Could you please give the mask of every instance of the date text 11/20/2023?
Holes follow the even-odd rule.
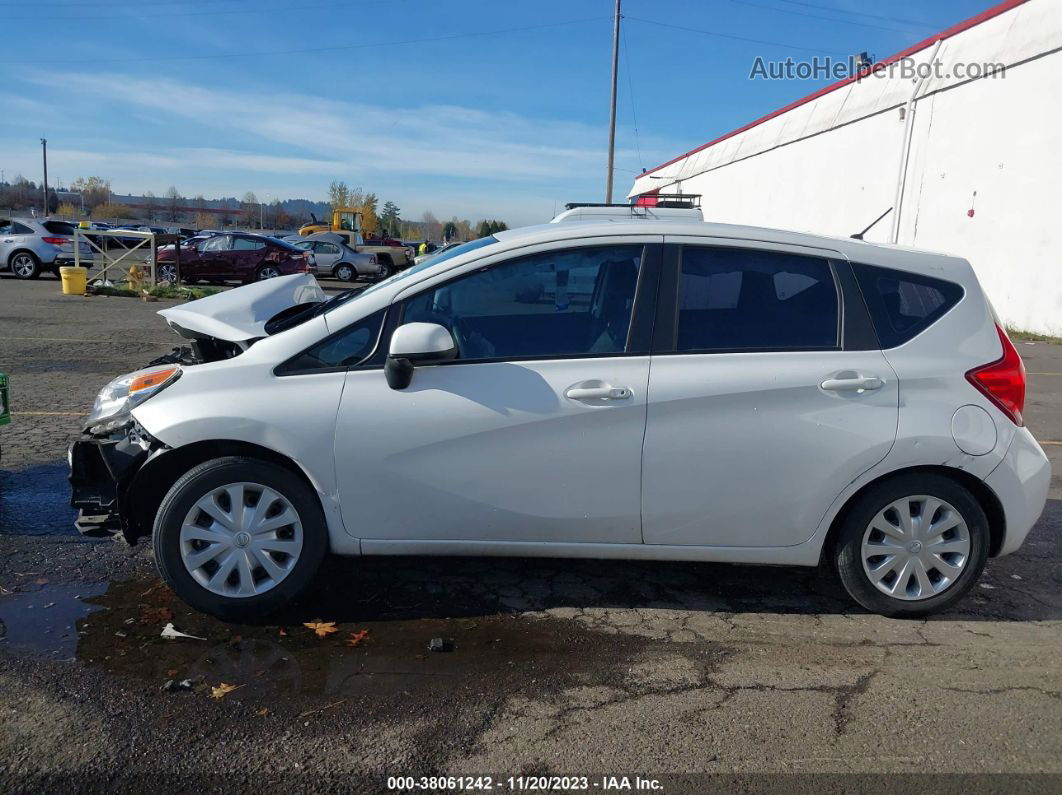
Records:
[[[387,780],[387,790],[401,792],[426,791],[521,791],[534,792],[605,791],[659,791],[663,788],[660,780],[638,776],[606,775],[596,777],[543,775],[496,776],[390,776]]]

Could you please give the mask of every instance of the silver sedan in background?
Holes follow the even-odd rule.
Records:
[[[312,252],[316,262],[317,276],[332,276],[340,280],[352,282],[360,278],[369,278],[374,279],[380,276],[380,266],[374,254],[358,252],[348,246],[342,237],[330,232],[320,232],[303,238],[293,244],[298,248]]]
[[[0,270],[10,270],[19,279],[35,279],[44,271],[51,271],[57,275],[60,266],[74,264],[74,226],[71,222],[54,219],[14,218],[0,218]],[[92,260],[92,248],[86,243],[81,243],[81,258]]]

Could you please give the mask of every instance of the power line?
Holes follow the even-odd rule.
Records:
[[[907,33],[912,32],[910,27],[903,28],[884,26],[850,20],[839,19],[835,17],[830,17],[799,11],[779,8],[745,0],[730,0],[730,2],[740,5],[757,8],[777,13],[786,14],[808,18],[822,20],[870,29],[894,32]]]
[[[829,54],[829,50],[811,48],[789,43],[751,38],[683,26],[635,17],[625,16],[625,19],[661,27],[696,33],[718,38],[775,47],[824,55]]]
[[[861,11],[852,11],[840,8],[822,5],[806,2],[801,2],[801,0],[776,0],[779,2],[799,6],[829,11],[831,12],[895,22],[923,27],[932,24],[923,21],[873,14]]]
[[[161,56],[157,55],[122,58],[91,58],[92,63],[114,63],[175,61],[188,60],[205,60],[265,56],[276,56],[298,54],[316,54],[320,53],[427,43],[546,29],[598,21],[604,17],[594,17],[555,23],[481,31],[472,31],[441,36],[423,37],[412,39],[330,46],[263,51],[217,53],[177,56]],[[87,58],[49,58],[47,63],[83,63]],[[0,59],[0,63],[22,62],[24,58]]]

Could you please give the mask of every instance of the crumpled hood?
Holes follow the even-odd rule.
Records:
[[[306,273],[267,279],[159,311],[169,324],[199,334],[231,342],[237,342],[267,336],[265,328],[267,322],[281,312],[295,305],[321,302],[327,297],[312,274]]]

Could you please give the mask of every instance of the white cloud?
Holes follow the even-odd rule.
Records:
[[[329,178],[343,178],[388,196],[400,185],[411,211],[429,208],[447,215],[469,205],[468,215],[507,215],[490,208],[506,206],[522,216],[530,212],[537,221],[555,199],[598,198],[583,195],[590,185],[597,194],[603,181],[606,128],[572,121],[530,118],[519,114],[444,105],[415,108],[394,108],[321,96],[216,89],[165,78],[139,78],[109,73],[52,73],[32,75],[28,80],[48,92],[67,93],[91,106],[165,124],[173,120],[210,146],[156,147],[146,140],[130,152],[104,152],[83,145],[75,149],[56,149],[50,156],[62,173],[76,175],[94,170],[137,191],[137,175],[145,187],[179,183],[186,192],[237,194],[250,188],[260,195],[287,194],[303,176],[311,198],[320,198]],[[648,161],[664,160],[680,147],[642,138],[643,157]],[[628,175],[617,173],[617,195],[624,196]],[[617,162],[635,162],[633,152],[618,151]],[[455,191],[439,189],[447,179],[454,180]],[[221,140],[233,146],[212,145]]]

